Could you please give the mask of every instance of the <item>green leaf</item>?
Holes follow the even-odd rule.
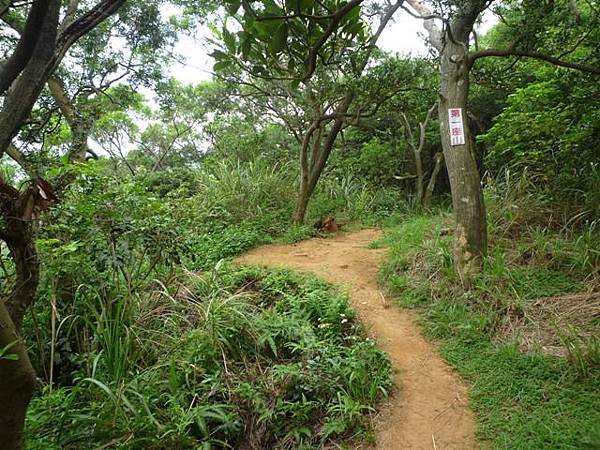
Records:
[[[277,29],[270,44],[270,49],[273,54],[278,53],[285,49],[287,41],[288,31],[288,26],[284,21]]]
[[[270,43],[274,35],[280,27],[284,22],[283,20],[269,20],[265,21],[254,21],[253,26],[254,33],[250,32],[259,40],[266,43]]]
[[[227,61],[223,60],[225,61],[220,61],[216,62],[213,66],[213,71],[215,72],[219,72],[227,69],[232,66],[230,61]]]
[[[250,54],[252,47],[250,37],[240,41],[240,49],[242,56],[243,59],[247,60]]]
[[[228,55],[222,51],[218,50],[214,50],[210,55],[212,58],[218,61],[223,60],[225,60],[229,58],[229,55]]]
[[[351,35],[358,35],[362,30],[363,32],[363,23],[358,22],[356,23],[352,23],[348,25],[345,26],[343,30],[347,33]]]
[[[235,15],[239,9],[241,5],[241,0],[230,0],[227,4],[226,9],[227,13],[231,15]]]
[[[344,15],[344,16],[341,21],[342,26],[344,26],[350,24],[355,24],[359,22],[360,17],[361,7],[357,5]]]
[[[235,55],[236,49],[236,41],[235,36],[226,29],[224,27],[223,32],[223,40],[225,45],[229,52],[234,53]]]
[[[0,360],[4,360],[17,361],[19,358],[18,354],[8,353],[11,347],[15,346],[18,342],[19,341],[15,341],[10,343],[3,348],[0,348]]]

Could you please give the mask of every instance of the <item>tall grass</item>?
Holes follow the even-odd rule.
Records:
[[[345,175],[339,177],[325,176],[321,179],[315,191],[311,209],[312,218],[317,218],[329,215],[335,215],[343,221],[348,221],[356,223],[371,224],[379,223],[391,216],[403,213],[407,207],[407,196],[399,190],[392,188],[384,188],[374,189],[366,182],[352,175]]]
[[[93,360],[88,376],[84,371],[72,387],[63,386],[34,400],[28,424],[29,449],[78,449],[85,445],[96,447],[112,442],[114,448],[140,449],[207,448],[293,448],[318,446],[367,437],[369,415],[391,387],[391,367],[386,355],[377,349],[354,318],[346,298],[321,281],[296,275],[288,271],[265,272],[253,269],[234,270],[221,264],[203,276],[193,275],[178,292],[170,293],[161,287],[143,297],[125,300],[119,297],[106,304],[90,295],[88,301],[90,319],[83,322],[88,325],[92,344],[84,358]]]
[[[194,219],[204,214],[214,218],[221,214],[228,223],[239,223],[246,220],[250,221],[257,220],[266,224],[264,216],[283,215],[287,214],[291,215],[292,207],[296,194],[296,181],[297,177],[295,167],[292,163],[272,164],[261,159],[257,159],[244,163],[233,160],[221,160],[213,163],[204,170],[198,172],[198,182],[201,187],[201,193],[190,199],[190,206],[194,209],[188,210]]]

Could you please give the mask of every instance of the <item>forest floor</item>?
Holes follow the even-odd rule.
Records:
[[[376,421],[376,449],[476,449],[474,416],[468,404],[468,394],[466,386],[438,354],[434,346],[422,336],[414,315],[386,299],[377,282],[379,269],[386,256],[386,249],[369,249],[369,244],[382,236],[381,230],[366,229],[358,231],[326,238],[317,238],[291,245],[269,245],[252,250],[237,260],[242,263],[275,267],[283,267],[315,274],[334,284],[347,288],[354,308],[382,349],[388,353],[395,369],[395,383],[397,388],[378,415]]]

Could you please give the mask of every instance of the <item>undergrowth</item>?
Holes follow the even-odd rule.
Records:
[[[320,280],[301,276],[288,271],[266,271],[250,268],[235,269],[221,265],[202,276],[192,276],[173,294],[161,288],[145,297],[129,297],[111,304],[99,303],[90,304],[90,317],[94,317],[89,354],[80,356],[81,365],[72,385],[51,389],[47,386],[43,394],[33,399],[27,422],[27,448],[39,450],[105,448],[134,449],[315,448],[346,443],[353,449],[362,441],[370,439],[370,416],[378,402],[389,394],[392,384],[390,363],[386,354],[376,348],[356,319],[345,296]],[[73,317],[68,320],[74,323],[86,317]]]
[[[226,268],[225,262],[249,249],[268,242],[297,242],[315,234],[315,228],[290,224],[296,192],[293,164],[269,164],[259,158],[242,163],[231,160],[205,160],[201,170],[153,179],[112,179],[94,164],[77,167],[79,177],[58,206],[50,211],[46,228],[36,241],[43,263],[38,297],[24,326],[30,357],[44,388],[36,393],[27,417],[26,438],[30,449],[79,449],[314,448],[370,439],[369,417],[378,400],[387,394],[391,384],[390,367],[387,357],[368,341],[343,296],[321,283],[284,272],[267,273]],[[404,199],[395,189],[372,194],[360,180],[351,178],[322,183],[314,194],[308,224],[328,213],[349,222],[362,218],[369,223],[387,215]],[[189,293],[183,286],[192,286],[185,273],[204,271]]]
[[[471,404],[477,416],[479,438],[497,449],[571,449],[600,448],[600,356],[597,337],[599,331],[598,278],[600,242],[597,223],[589,222],[566,227],[553,217],[530,205],[521,204],[516,200],[502,211],[495,207],[494,199],[490,197],[490,249],[483,268],[470,290],[463,290],[453,268],[451,218],[445,211],[410,217],[386,230],[385,238],[378,244],[388,246],[391,252],[389,260],[381,272],[382,281],[404,307],[417,308],[424,333],[438,342],[441,354],[471,385]]]

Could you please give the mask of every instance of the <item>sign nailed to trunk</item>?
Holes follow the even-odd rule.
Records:
[[[462,112],[462,108],[452,108],[448,109],[449,119],[449,124],[450,142],[452,146],[461,145],[465,145],[465,139]]]

